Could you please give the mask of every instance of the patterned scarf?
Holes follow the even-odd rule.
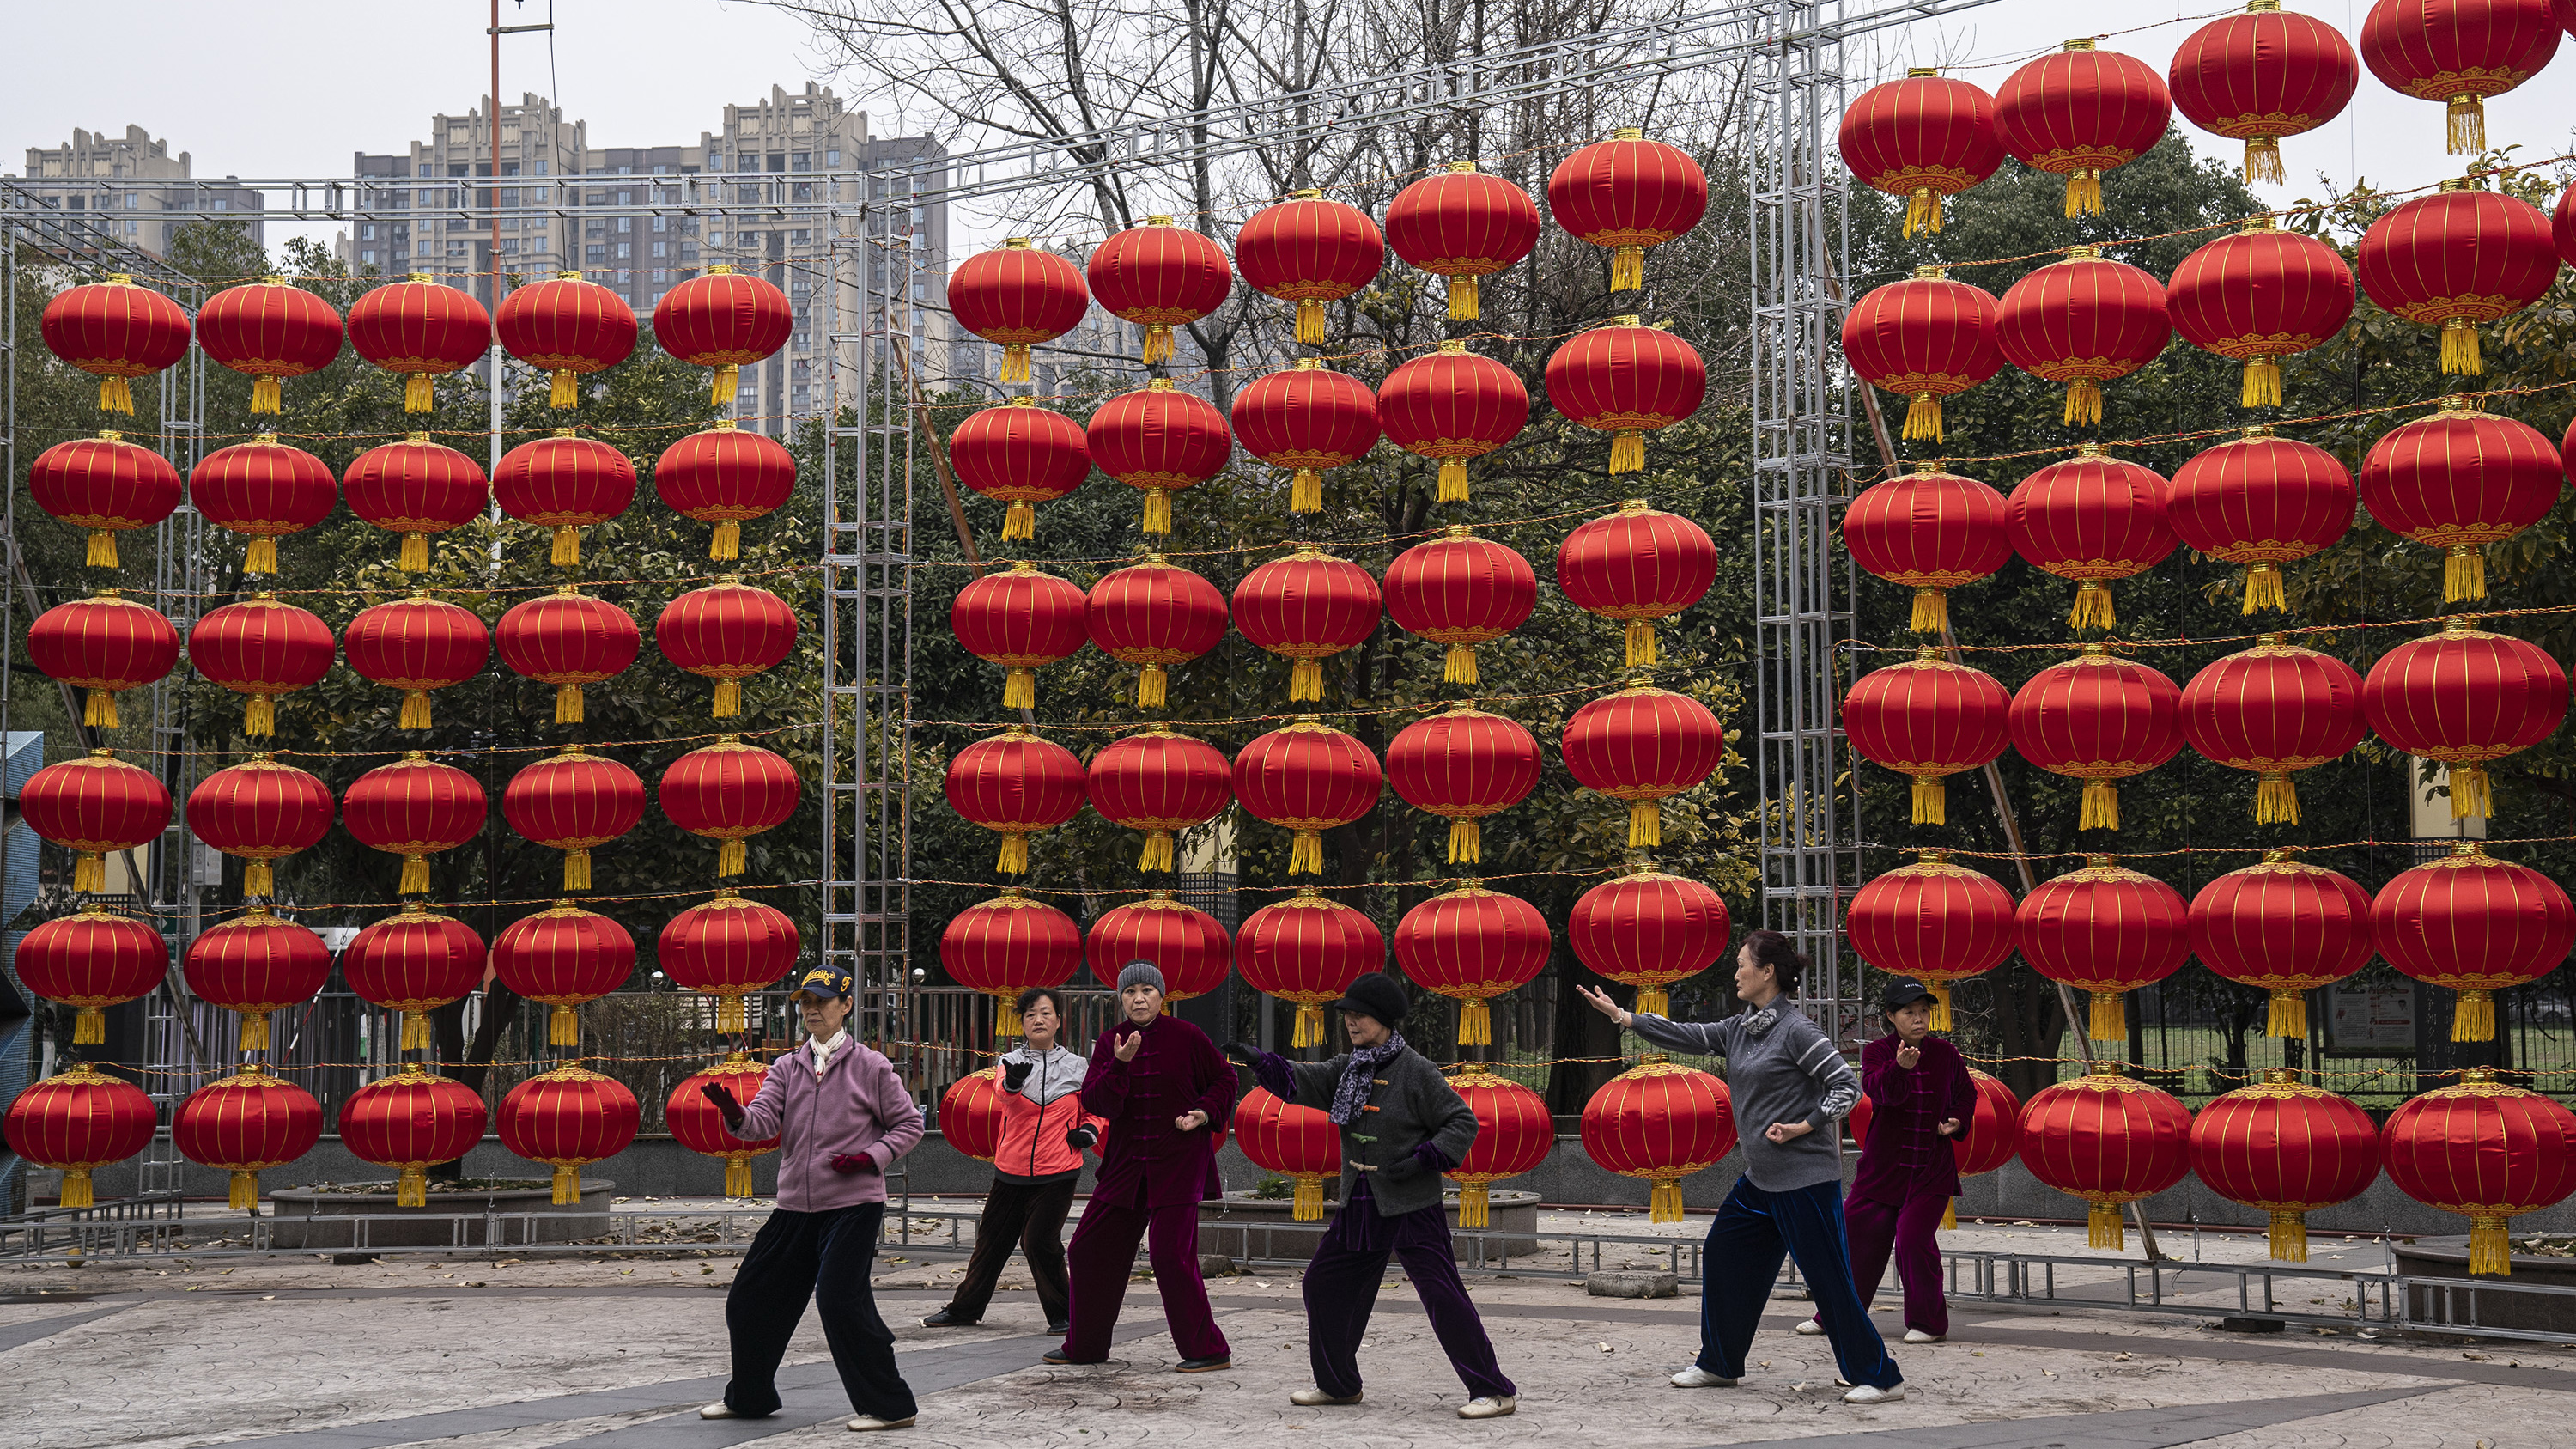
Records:
[[[1758,1040],[1778,1023],[1778,1000],[1755,1011],[1748,1011],[1743,1018],[1743,1028],[1748,1036]]]
[[[1337,1126],[1348,1126],[1359,1117],[1371,1091],[1375,1071],[1382,1063],[1407,1050],[1407,1044],[1399,1031],[1377,1046],[1353,1050],[1344,1073],[1337,1084],[1328,1116]]]

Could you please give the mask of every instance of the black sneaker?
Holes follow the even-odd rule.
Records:
[[[1041,1357],[1044,1364],[1060,1366],[1084,1364],[1094,1364],[1106,1362],[1105,1357],[1100,1359],[1082,1360],[1071,1357],[1062,1347],[1048,1351]]]
[[[1050,1320],[1047,1324],[1047,1332],[1060,1337],[1070,1332],[1070,1320]]]
[[[980,1320],[958,1316],[952,1308],[943,1308],[937,1312],[920,1320],[924,1327],[934,1328],[975,1326]]]
[[[1181,1373],[1200,1373],[1231,1369],[1231,1356],[1214,1356],[1184,1360],[1176,1366],[1175,1371]]]

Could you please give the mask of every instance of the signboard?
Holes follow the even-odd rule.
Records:
[[[2348,979],[2326,987],[2328,1025],[2326,1050],[2337,1055],[2382,1056],[2413,1056],[2417,1051],[2417,993],[2414,983],[2405,981],[2364,982]]]

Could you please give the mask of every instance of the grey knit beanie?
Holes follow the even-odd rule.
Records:
[[[1158,993],[1166,991],[1165,979],[1157,966],[1144,960],[1136,960],[1128,963],[1120,972],[1117,983],[1118,989],[1122,992],[1131,986],[1142,985],[1152,986]]]

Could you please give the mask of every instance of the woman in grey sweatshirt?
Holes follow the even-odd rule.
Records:
[[[1859,1081],[1822,1031],[1786,1000],[1808,963],[1779,932],[1750,932],[1738,953],[1734,984],[1747,1009],[1715,1023],[1681,1023],[1626,1011],[1598,988],[1580,988],[1593,1007],[1651,1043],[1677,1051],[1723,1057],[1745,1171],[1714,1218],[1703,1252],[1702,1347],[1696,1363],[1671,1377],[1675,1387],[1731,1387],[1737,1383],[1784,1256],[1795,1257],[1849,1390],[1846,1402],[1869,1405],[1903,1398],[1902,1378],[1854,1288],[1845,1235],[1835,1125],[1859,1099]]]

